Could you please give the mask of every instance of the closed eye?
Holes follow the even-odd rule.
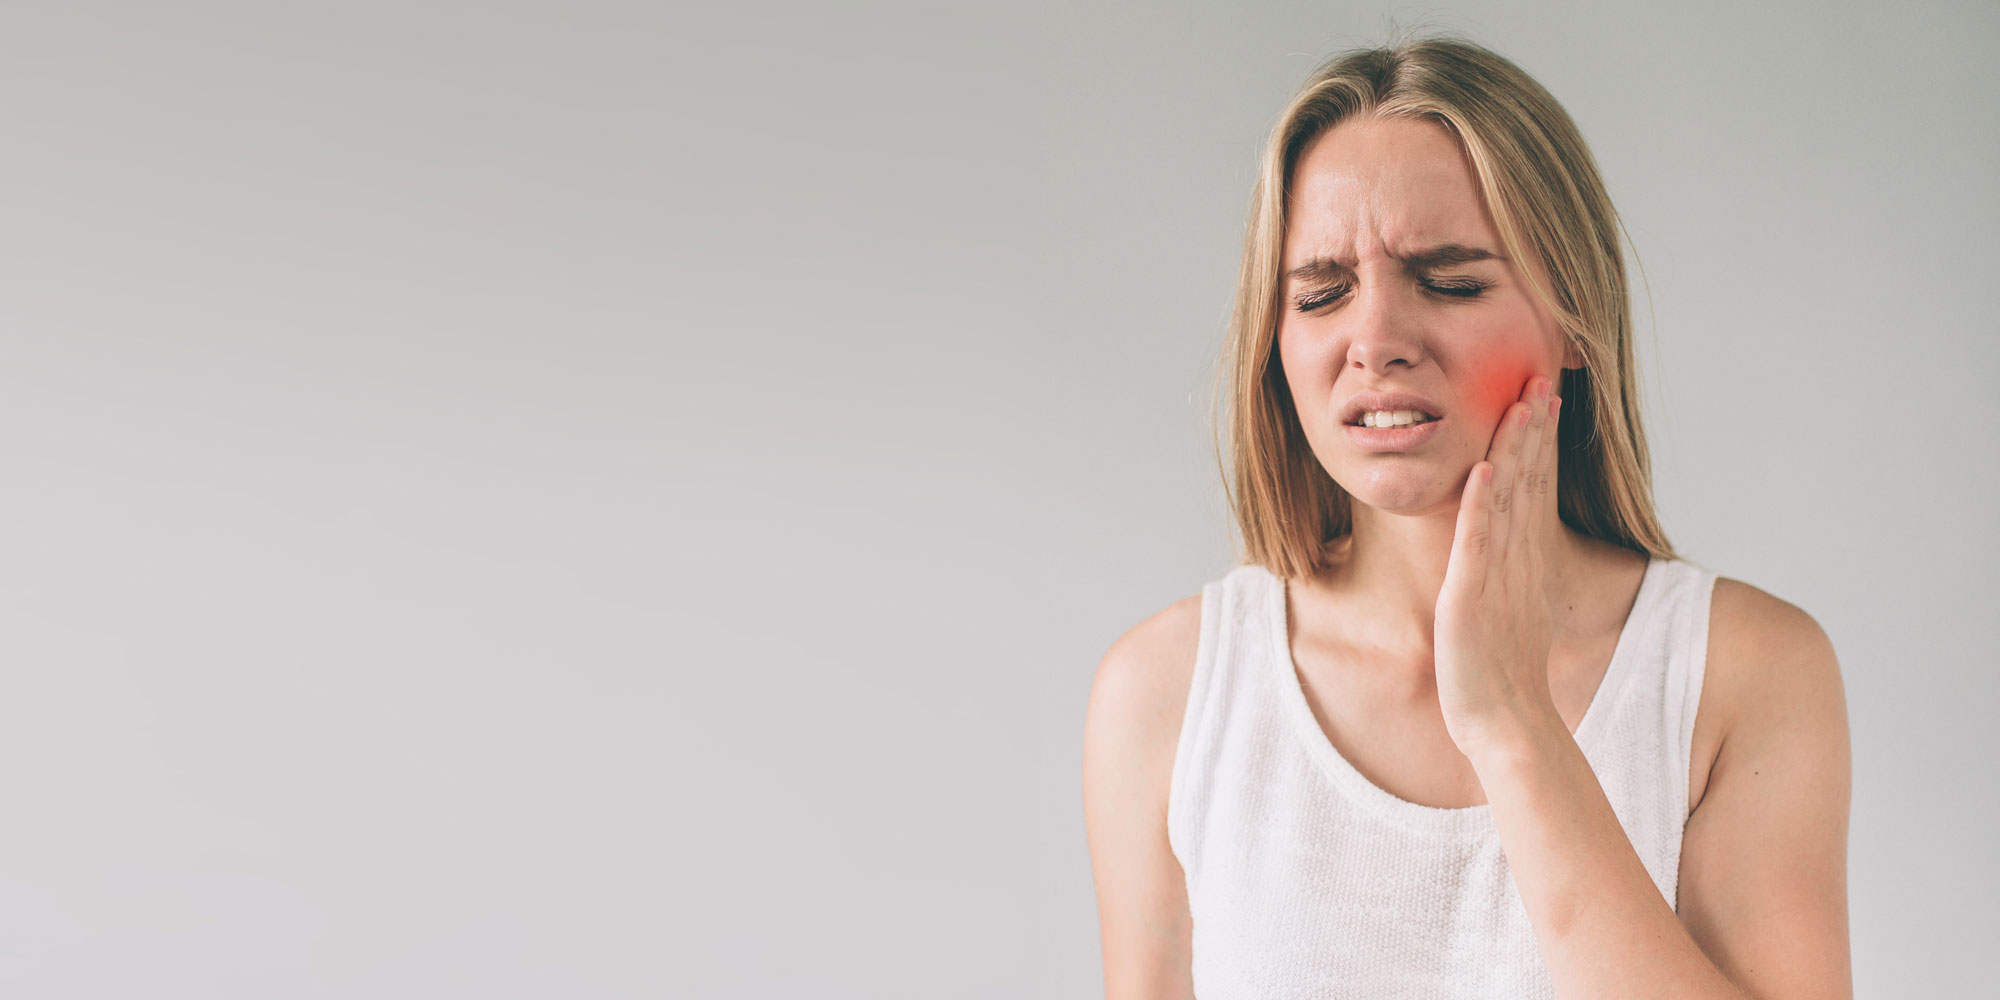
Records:
[[[1316,295],[1302,296],[1295,303],[1297,310],[1302,313],[1308,313],[1319,309],[1331,303],[1344,295],[1347,291],[1346,286],[1342,286]]]
[[[1476,297],[1490,287],[1490,283],[1473,279],[1461,279],[1441,284],[1426,284],[1426,287],[1435,292],[1453,297],[1468,298]]]
[[[1477,297],[1492,286],[1490,282],[1474,279],[1456,279],[1442,283],[1424,282],[1424,287],[1433,293],[1453,298],[1468,299]],[[1325,307],[1345,296],[1348,290],[1347,286],[1340,286],[1323,292],[1299,297],[1295,302],[1296,309],[1302,313],[1309,313]]]

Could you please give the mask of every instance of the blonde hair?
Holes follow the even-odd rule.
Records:
[[[1440,124],[1460,141],[1474,167],[1477,183],[1510,257],[1578,353],[1584,367],[1562,370],[1558,502],[1560,520],[1579,533],[1660,557],[1676,557],[1655,514],[1634,369],[1629,293],[1618,238],[1622,228],[1589,151],[1571,118],[1542,86],[1507,59],[1462,38],[1432,37],[1386,47],[1349,51],[1324,62],[1298,89],[1270,132],[1249,214],[1240,272],[1217,383],[1227,377],[1233,390],[1227,421],[1236,482],[1224,481],[1241,539],[1239,557],[1287,578],[1311,575],[1328,542],[1352,532],[1351,496],[1327,474],[1308,446],[1278,359],[1276,340],[1288,186],[1295,163],[1308,143],[1350,116],[1412,119]],[[1543,266],[1550,288],[1527,265],[1526,244]]]

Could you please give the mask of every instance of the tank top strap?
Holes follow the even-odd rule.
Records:
[[[1272,573],[1257,564],[1244,564],[1203,585],[1199,639],[1172,770],[1168,806],[1168,840],[1192,887],[1198,880],[1205,828],[1218,767],[1238,749],[1224,745],[1230,731],[1256,725],[1257,718],[1269,716],[1267,687],[1255,668],[1264,661],[1263,644],[1267,641],[1261,625],[1268,620]]]
[[[1689,803],[1687,794],[1693,763],[1693,733],[1705,677],[1710,613],[1717,574],[1693,562],[1678,559],[1671,564],[1676,572],[1676,602],[1668,623],[1672,631],[1666,646],[1663,716],[1673,737],[1676,804],[1684,825]]]
[[[1715,576],[1700,566],[1682,559],[1654,558],[1639,602],[1632,610],[1625,641],[1631,645],[1615,654],[1627,673],[1615,691],[1607,691],[1605,709],[1593,733],[1579,733],[1579,742],[1636,852],[1670,906],[1677,900],[1680,848],[1686,821],[1691,762],[1691,736],[1704,668],[1708,596]]]

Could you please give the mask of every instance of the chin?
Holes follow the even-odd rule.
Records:
[[[1463,482],[1444,482],[1428,470],[1410,469],[1399,472],[1392,470],[1372,470],[1363,476],[1335,480],[1347,491],[1354,502],[1383,512],[1414,515],[1429,513],[1442,505],[1455,510],[1460,503]]]

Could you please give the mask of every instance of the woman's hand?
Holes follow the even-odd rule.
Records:
[[[1435,613],[1434,658],[1438,694],[1448,732],[1461,752],[1474,759],[1487,752],[1507,749],[1554,726],[1564,727],[1549,690],[1548,663],[1551,650],[1551,613],[1544,585],[1544,546],[1555,525],[1558,398],[1550,398],[1551,379],[1536,374],[1523,386],[1523,398],[1503,415],[1484,461],[1474,465],[1463,492],[1452,549]]]

